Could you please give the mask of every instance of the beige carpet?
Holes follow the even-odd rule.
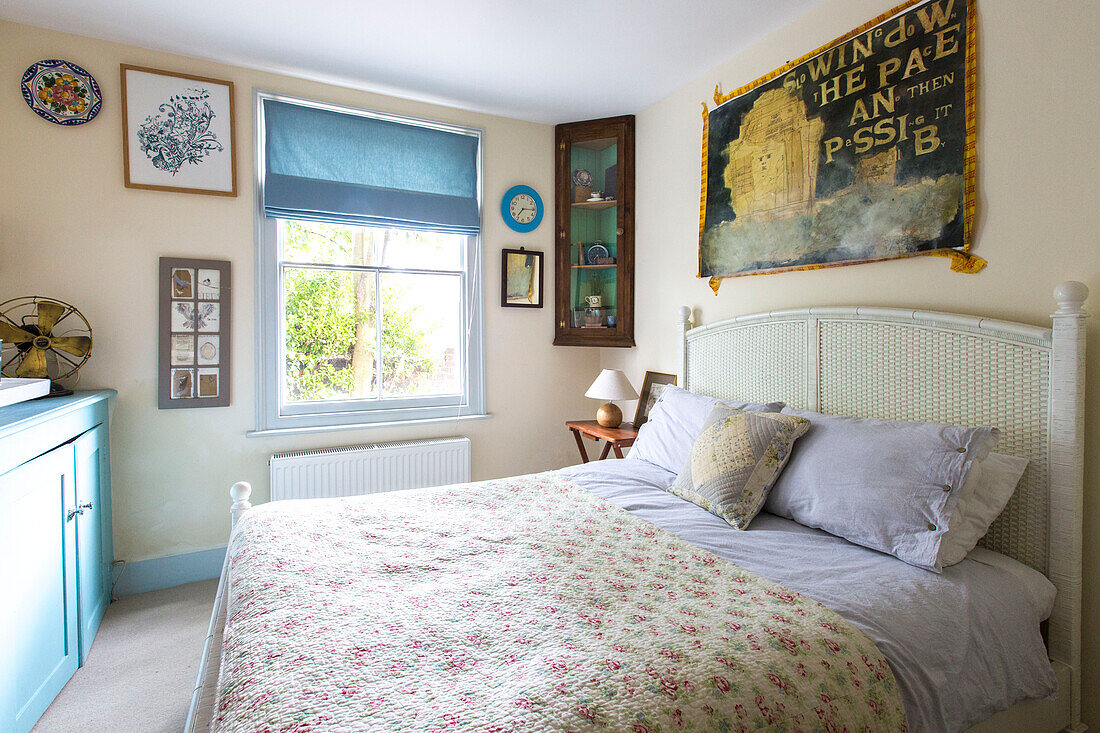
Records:
[[[78,670],[33,729],[31,733],[168,733],[180,733],[185,722],[218,582],[211,580],[143,594],[123,597],[109,606],[84,667]]]

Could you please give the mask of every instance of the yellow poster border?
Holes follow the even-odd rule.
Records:
[[[970,274],[976,273],[985,267],[987,261],[969,253],[973,242],[973,233],[976,214],[977,128],[977,33],[978,22],[977,0],[968,0],[964,88],[966,134],[964,146],[964,163],[963,246],[961,250],[951,248],[865,260],[797,266],[711,277],[708,282],[716,295],[722,279],[794,271],[821,269],[920,256],[936,256],[950,258],[952,271]],[[813,58],[862,34],[869,30],[922,4],[928,4],[936,0],[907,0],[843,35],[731,92],[722,94],[717,83],[713,95],[715,108],[768,82]],[[706,213],[709,149],[709,111],[706,102],[702,102],[702,153],[700,185],[699,245],[698,278],[703,278],[701,252]]]

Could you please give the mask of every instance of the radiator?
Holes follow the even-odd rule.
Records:
[[[468,482],[470,478],[470,441],[466,437],[399,442],[274,454],[270,460],[271,500],[338,497]]]

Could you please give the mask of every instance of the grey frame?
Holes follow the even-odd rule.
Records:
[[[158,337],[158,409],[185,409],[229,406],[231,402],[231,338],[232,296],[231,261],[160,257],[158,272],[159,304]],[[193,294],[190,298],[182,299],[196,302],[215,302],[219,304],[219,329],[208,334],[219,336],[217,365],[203,365],[198,363],[198,356],[196,347],[194,362],[190,367],[197,373],[200,368],[218,368],[218,396],[212,397],[171,398],[172,370],[181,366],[171,364],[171,347],[172,337],[171,318],[173,295],[171,286],[172,272],[177,269],[189,269],[197,273],[200,268],[219,270],[219,296],[217,300],[203,300],[198,298],[198,282],[192,281]],[[197,378],[193,383],[193,389],[197,389]],[[194,330],[196,341],[200,333]]]

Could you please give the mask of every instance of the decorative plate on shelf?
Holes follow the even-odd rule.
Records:
[[[585,169],[578,168],[573,171],[572,178],[574,185],[584,187],[590,187],[592,184],[592,177],[590,172]]]
[[[586,263],[591,265],[598,264],[598,260],[609,257],[609,250],[602,244],[597,243],[590,246],[585,253],[585,257]]]
[[[27,69],[21,80],[22,97],[35,113],[53,123],[67,126],[84,124],[95,118],[101,109],[101,95],[99,86],[93,77],[80,66],[63,60],[51,59],[37,62]]]

